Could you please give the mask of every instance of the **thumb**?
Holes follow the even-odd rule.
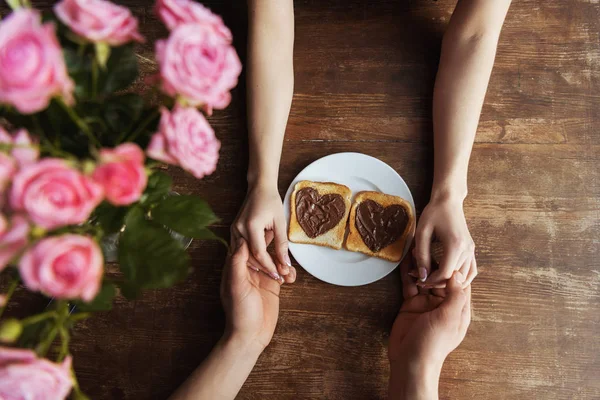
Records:
[[[443,321],[455,321],[459,324],[462,311],[467,299],[467,297],[462,288],[465,278],[459,271],[456,271],[446,285],[446,290],[447,292],[443,302],[436,310]]]
[[[433,233],[433,229],[429,225],[419,224],[415,238],[415,247],[413,253],[418,268],[419,280],[423,282],[426,280],[431,268],[431,256],[430,249]]]

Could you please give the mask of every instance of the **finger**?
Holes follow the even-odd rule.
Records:
[[[290,284],[295,282],[297,277],[297,272],[296,270],[293,266],[289,268],[289,273],[283,277],[285,283]]]
[[[229,260],[228,265],[224,266],[227,271],[228,277],[232,282],[240,282],[248,276],[248,270],[249,250],[246,242],[243,238],[239,238],[235,245],[235,249]]]
[[[464,282],[462,287],[464,288],[469,285],[468,284],[466,280],[466,278],[468,275],[470,271],[472,263],[472,256],[468,256],[462,263],[461,267],[457,270],[465,277],[465,282]]]
[[[425,281],[431,269],[431,258],[430,249],[433,231],[433,226],[420,224],[419,225],[416,232],[415,241],[415,248],[413,252],[416,260],[420,279],[421,281]]]
[[[460,272],[456,271],[448,282],[446,289],[446,296],[444,301],[436,311],[439,311],[439,315],[445,322],[452,321],[459,321],[467,297],[461,288],[464,281],[464,277]]]
[[[253,257],[257,260],[260,265],[260,269],[276,280],[280,280],[280,276],[277,271],[277,268],[271,257],[266,250],[266,244],[265,240],[266,238],[264,229],[259,225],[255,225],[250,227],[249,231],[248,231],[250,239],[250,249]]]
[[[435,288],[431,290],[431,293],[435,296],[440,298],[444,298],[446,295],[446,290],[443,288]]]
[[[410,275],[409,270],[412,265],[411,258],[413,258],[409,255],[406,255],[400,266],[400,270],[402,283],[402,289],[404,300],[418,295],[418,289],[415,283],[415,279]]]
[[[265,232],[265,244],[267,248],[270,245],[274,238],[274,234],[272,230],[268,230],[266,231]]]
[[[444,250],[444,254],[441,261],[439,269],[431,274],[425,283],[436,284],[443,283],[451,278],[453,274],[456,269],[457,265],[462,265],[458,262],[464,261],[468,256],[468,254],[463,252],[457,247],[452,246]]]
[[[470,324],[471,318],[471,310],[472,306],[471,299],[471,287],[470,285],[463,289],[466,296],[466,301],[463,307],[461,315],[461,321],[460,328],[462,335],[466,334],[466,332]]]
[[[275,239],[275,250],[277,257],[279,261],[283,266],[284,271],[286,271],[285,275],[289,271],[289,267],[292,266],[288,251],[288,244],[286,223],[284,217],[275,221],[274,230],[273,228]]]
[[[471,261],[471,265],[467,276],[464,285],[463,283],[463,288],[465,288],[471,284],[471,283],[475,278],[478,274],[477,263],[475,257],[473,257]]]

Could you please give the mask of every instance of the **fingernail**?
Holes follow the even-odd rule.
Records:
[[[274,280],[278,280],[278,281],[282,279],[280,275],[274,272],[273,272],[269,274]]]
[[[427,278],[427,270],[425,268],[421,267],[418,270],[419,278],[423,283]]]
[[[457,271],[456,271],[454,275],[454,276],[458,283],[462,284],[463,282],[464,284],[465,279],[464,275],[461,272]]]
[[[291,260],[289,256],[286,251],[286,254],[284,255],[284,259],[287,266],[290,267],[292,266]]]

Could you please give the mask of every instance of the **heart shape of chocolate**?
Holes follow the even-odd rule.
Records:
[[[325,233],[335,227],[345,214],[346,206],[342,196],[338,194],[329,194],[321,195],[313,188],[308,187],[300,190],[296,193],[296,217],[298,222],[308,237],[314,238]]]
[[[382,205],[372,200],[365,200],[357,206],[355,219],[356,227],[363,241],[372,252],[377,252],[395,242],[404,232],[409,221],[408,215],[405,209],[400,205],[391,205],[384,208]]]

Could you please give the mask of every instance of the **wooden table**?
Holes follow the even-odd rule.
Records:
[[[600,177],[600,3],[591,0],[553,1],[521,0],[514,3],[505,23],[471,161],[465,213],[476,245],[480,274],[473,286],[474,319],[464,344],[446,360],[440,384],[441,399],[600,399]],[[419,211],[426,205],[431,184],[432,164],[431,99],[442,34],[455,4],[448,0],[296,0],[295,93],[283,154],[279,185],[282,195],[297,172],[315,159],[335,152],[360,151],[386,161],[404,177],[413,193]],[[401,301],[398,271],[367,287],[345,288],[322,283],[298,267],[298,282],[282,290],[280,320],[271,346],[265,351],[238,397],[244,399],[385,399],[388,374],[385,342]],[[195,242],[190,249],[195,269],[187,281],[169,290],[147,292],[135,303],[118,298],[114,309],[79,325],[72,344],[81,387],[95,399],[165,399],[204,358],[221,334],[224,322],[217,291],[225,252],[220,244]],[[178,192],[203,194],[223,219],[217,231],[225,236],[244,198],[247,155],[244,75],[231,106],[210,119],[223,145],[218,172],[200,182],[172,167]],[[241,58],[245,59],[246,12],[243,0],[222,2],[206,1],[231,26]],[[145,0],[126,0],[138,16],[149,43],[140,48],[141,56],[152,59],[152,41],[166,34]],[[146,74],[157,70],[152,62],[139,58]]]

